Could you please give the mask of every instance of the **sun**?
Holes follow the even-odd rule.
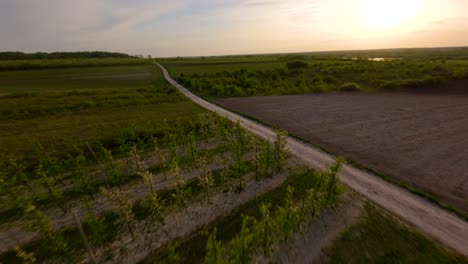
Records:
[[[419,13],[422,4],[422,0],[362,0],[362,17],[364,22],[368,27],[375,28],[389,28],[397,26],[409,20],[414,17]]]

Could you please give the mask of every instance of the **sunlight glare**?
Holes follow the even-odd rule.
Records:
[[[422,0],[362,0],[362,17],[364,22],[368,27],[377,28],[387,28],[394,27],[409,20],[417,15],[421,8]]]

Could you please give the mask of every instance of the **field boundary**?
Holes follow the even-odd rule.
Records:
[[[371,201],[375,203],[398,216],[424,233],[440,242],[447,247],[458,252],[463,255],[468,257],[468,222],[452,213],[449,212],[413,193],[399,186],[389,182],[366,171],[355,167],[351,165],[345,165],[339,175],[342,182]],[[261,137],[270,141],[274,140],[276,134],[272,129],[227,110],[209,102],[195,95],[172,79],[166,69],[161,65],[155,62],[156,65],[160,67],[167,81],[178,89],[182,93],[197,104],[234,122],[238,122],[245,128],[251,132]],[[335,157],[318,149],[311,145],[295,138],[289,136],[287,144],[290,151],[311,166],[320,169],[324,169],[329,164],[334,161]]]

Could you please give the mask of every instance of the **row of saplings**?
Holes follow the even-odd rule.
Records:
[[[162,169],[164,177],[172,176],[174,184],[169,190],[155,191],[153,180],[160,175],[155,175],[146,169],[141,154],[135,147],[130,149],[127,160],[134,171],[134,175],[139,175],[148,193],[143,199],[136,201],[130,200],[121,189],[121,187],[102,186],[99,190],[100,194],[106,197],[113,206],[113,212],[99,215],[92,210],[94,195],[90,192],[90,199],[84,202],[83,206],[87,211],[86,221],[82,224],[76,217],[76,227],[71,231],[54,231],[51,218],[34,205],[34,201],[24,201],[23,210],[23,225],[28,230],[36,232],[42,237],[42,242],[16,249],[16,257],[30,263],[43,258],[55,256],[59,257],[70,256],[69,251],[87,249],[90,259],[94,259],[93,246],[103,246],[110,241],[114,241],[119,233],[130,233],[134,240],[142,233],[150,235],[165,225],[163,214],[165,209],[172,205],[184,207],[188,206],[187,202],[198,194],[203,193],[208,203],[217,187],[221,187],[229,190],[242,190],[246,183],[245,175],[252,172],[257,180],[267,176],[271,176],[284,167],[288,154],[286,150],[286,136],[285,132],[279,132],[273,146],[267,142],[259,140],[246,133],[239,124],[227,126],[225,122],[215,118],[207,122],[205,129],[214,133],[214,137],[221,150],[217,155],[216,162],[222,164],[223,169],[214,173],[207,168],[210,158],[207,152],[198,151],[198,142],[194,134],[189,134],[184,157],[179,157],[178,146],[175,139],[167,151],[155,150],[159,165]],[[115,162],[110,151],[106,151],[103,159],[98,160],[109,177],[119,177],[119,163]],[[200,175],[193,181],[187,182],[182,175],[181,164],[185,164],[192,169],[197,169],[201,171]],[[144,219],[151,219],[141,228],[140,222]],[[148,248],[152,248],[151,239],[148,239]],[[79,177],[84,177],[85,172],[81,172]],[[81,242],[76,243],[77,237],[81,238]],[[137,227],[141,232],[137,232]]]
[[[270,202],[264,202],[259,205],[260,217],[248,216],[243,216],[241,226],[234,238],[227,243],[217,240],[217,228],[215,227],[207,240],[204,263],[211,264],[217,264],[240,263],[244,264],[262,262],[275,262],[275,256],[272,256],[273,248],[278,248],[282,242],[291,242],[294,232],[299,232],[312,223],[328,205],[332,204],[337,201],[336,196],[338,193],[338,180],[337,175],[342,166],[344,159],[340,157],[324,171],[313,171],[319,177],[319,182],[302,192],[297,194],[294,187],[287,186],[284,202],[280,205],[278,203],[274,209]],[[173,246],[169,246],[167,255],[164,260],[165,263],[179,263],[181,259]]]

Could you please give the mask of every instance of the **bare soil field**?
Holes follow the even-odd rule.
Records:
[[[216,102],[228,108],[262,120],[272,125],[277,126],[311,142],[322,146],[334,153],[346,156],[377,171],[436,195],[443,201],[464,211],[468,211],[468,94],[460,88],[468,87],[468,82],[464,81],[455,84],[442,92],[437,89],[428,91],[373,93],[337,93],[218,99]]]

